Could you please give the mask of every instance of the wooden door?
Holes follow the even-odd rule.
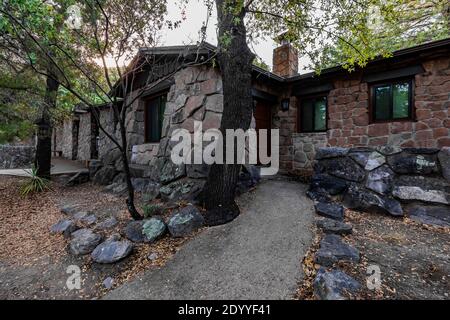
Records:
[[[258,140],[258,163],[260,163],[259,156],[259,129],[267,129],[267,143],[266,150],[261,151],[269,156],[271,155],[270,141],[271,117],[271,107],[269,103],[260,100],[256,100],[256,105],[254,113],[254,116],[256,124],[256,129]]]

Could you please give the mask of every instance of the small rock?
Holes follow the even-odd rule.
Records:
[[[318,299],[325,300],[346,300],[346,293],[354,294],[361,289],[361,285],[354,279],[345,273],[338,270],[326,271],[322,266],[318,271],[315,279],[313,283],[314,294]]]
[[[360,258],[359,257],[359,251],[355,248],[343,242],[340,236],[333,234],[326,234],[320,243],[320,247],[315,256],[315,262],[321,265],[328,267],[339,261],[348,261],[358,263]]]
[[[114,283],[114,279],[112,277],[108,277],[103,281],[103,285],[107,290],[111,289]]]
[[[97,217],[93,214],[88,214],[80,219],[79,221],[87,225],[91,225],[95,223],[97,221]]]
[[[71,220],[67,219],[62,219],[57,223],[53,225],[50,229],[51,233],[58,233],[62,234],[66,238],[70,237],[71,233],[78,229],[78,228],[75,223]]]
[[[380,146],[375,149],[381,153],[381,154],[386,155],[391,155],[395,154],[400,153],[402,152],[402,148],[401,148],[397,146],[391,146],[388,145],[384,146]]]
[[[85,211],[78,211],[73,214],[73,218],[77,221],[81,221],[84,218],[89,215],[89,213]]]
[[[318,202],[315,206],[316,213],[322,216],[333,219],[338,220],[343,220],[344,216],[344,210],[342,206],[338,204],[332,203]]]
[[[336,220],[325,218],[324,219],[318,220],[316,224],[320,228],[326,233],[341,234],[339,235],[350,234],[352,233],[352,225],[344,223]]]
[[[102,230],[111,229],[115,227],[118,223],[117,219],[114,217],[110,217],[97,224],[96,229]]]
[[[384,165],[374,170],[369,173],[367,178],[366,185],[367,188],[372,190],[381,194],[387,194],[391,191],[392,187],[393,180],[395,173],[386,165]]]
[[[154,253],[152,253],[148,255],[148,259],[152,261],[155,261],[159,256],[158,254],[153,252]]]
[[[204,218],[196,207],[192,205],[188,205],[174,213],[169,220],[168,225],[169,231],[173,237],[182,237],[188,235],[202,226],[204,222]]]
[[[404,200],[416,200],[433,203],[450,204],[449,200],[450,196],[449,194],[439,190],[425,190],[420,187],[416,186],[395,186],[392,192],[393,195],[398,198]]]
[[[317,148],[315,158],[316,160],[321,159],[331,158],[335,157],[344,156],[348,153],[349,149],[348,148],[334,147],[319,147],[321,148]]]
[[[106,241],[119,241],[121,239],[121,235],[118,233],[114,233],[112,234],[108,237]]]
[[[315,188],[307,191],[306,190],[306,195],[311,199],[316,202],[330,202],[331,200],[330,196],[328,194],[324,189],[319,188]]]
[[[95,233],[89,229],[80,229],[72,233],[72,239],[70,243],[70,250],[72,254],[77,255],[83,255],[92,252],[101,241],[102,238],[101,235]]]
[[[128,256],[132,252],[133,246],[131,242],[127,240],[119,241],[112,240],[114,241],[106,241],[97,246],[92,253],[91,256],[94,261],[98,263],[107,264],[116,262]]]
[[[166,231],[166,225],[162,219],[153,217],[146,221],[144,223],[142,227],[142,233],[144,234],[145,238],[145,242],[153,243],[155,241],[159,238],[163,236]]]
[[[142,229],[144,221],[140,220],[142,221],[132,221],[125,227],[124,232],[126,237],[130,240],[134,242],[143,242],[145,241],[145,237],[143,233],[143,229]]]
[[[60,209],[62,213],[68,215],[72,215],[76,213],[78,209],[74,206],[70,205],[65,205],[60,208]]]
[[[312,177],[311,186],[311,191],[318,188],[324,190],[331,195],[335,195],[340,194],[346,190],[349,184],[344,180],[331,176],[327,174],[316,174]]]

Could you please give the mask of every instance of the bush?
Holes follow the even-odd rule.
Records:
[[[48,179],[42,178],[37,175],[37,169],[33,167],[30,172],[30,176],[22,185],[20,189],[20,194],[23,196],[28,196],[28,195],[33,193],[40,192],[51,189],[50,186],[50,182]]]
[[[163,210],[162,206],[158,204],[146,204],[142,207],[144,214],[144,218],[148,218],[153,216],[161,214]]]

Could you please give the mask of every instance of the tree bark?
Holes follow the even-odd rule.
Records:
[[[237,0],[216,0],[218,16],[219,42],[219,51],[217,57],[223,80],[224,109],[221,122],[220,130],[225,138],[226,129],[239,129],[247,130],[251,124],[252,108],[251,77],[254,55],[250,50],[246,42],[245,11],[241,1]],[[217,225],[229,222],[239,215],[239,209],[235,201],[235,191],[241,168],[241,164],[213,164],[203,191],[203,199],[207,212],[205,219],[207,225]],[[224,154],[226,149],[226,139],[224,139]]]
[[[36,151],[34,165],[37,170],[37,176],[50,179],[51,162],[51,146],[52,126],[50,114],[50,109],[55,108],[56,104],[57,92],[59,87],[59,83],[50,77],[47,77],[46,84],[46,88],[44,100],[41,110],[39,119],[36,121],[37,127],[37,138]]]

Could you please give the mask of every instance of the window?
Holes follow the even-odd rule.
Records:
[[[399,81],[390,83],[374,85],[371,90],[372,98],[372,117],[373,121],[386,121],[406,119],[412,119],[412,81],[408,80],[409,81]]]
[[[144,113],[145,119],[145,142],[159,142],[161,138],[162,126],[166,101],[166,95],[160,95],[160,96],[147,100]]]
[[[321,96],[319,97],[309,98],[301,100],[300,112],[299,117],[300,115],[299,127],[301,132],[315,132],[326,131],[327,127],[327,100],[326,96]]]

